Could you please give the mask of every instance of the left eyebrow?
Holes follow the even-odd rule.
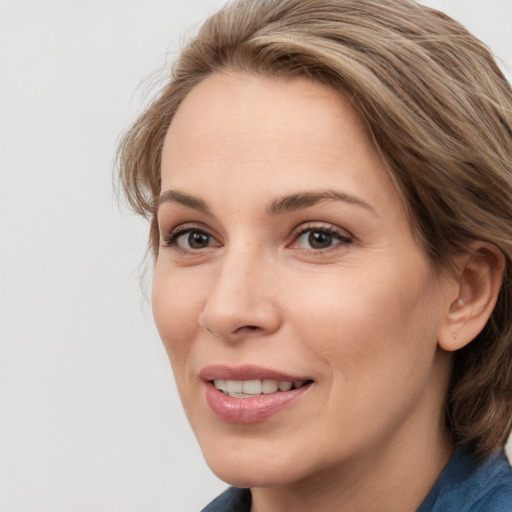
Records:
[[[281,214],[306,208],[326,200],[340,201],[363,208],[377,215],[373,207],[363,200],[353,195],[334,190],[328,190],[324,191],[320,191],[302,192],[279,197],[273,200],[266,209],[268,214],[275,215]]]

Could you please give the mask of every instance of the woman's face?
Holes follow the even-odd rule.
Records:
[[[452,282],[434,276],[422,250],[417,244],[400,199],[365,126],[347,99],[325,86],[303,79],[275,79],[231,73],[215,74],[194,88],[182,103],[165,138],[162,167],[162,194],[158,215],[161,243],[154,276],[153,305],[155,320],[172,365],[185,410],[209,465],[220,478],[239,486],[286,485],[353,467],[388,451],[399,452],[440,435],[442,407],[449,371],[449,358],[437,348],[437,335],[456,293]]]

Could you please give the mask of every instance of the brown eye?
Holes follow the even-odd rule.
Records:
[[[308,242],[311,248],[316,249],[326,249],[332,245],[332,236],[328,233],[320,231],[311,231],[308,236]]]
[[[202,231],[196,230],[189,230],[184,232],[178,233],[174,236],[173,244],[184,250],[199,250],[207,248],[211,246],[215,245],[215,241],[213,237],[207,233]]]
[[[305,225],[297,234],[295,240],[292,244],[291,247],[313,251],[323,251],[340,247],[345,246],[352,243],[352,238],[348,236],[342,231],[333,226],[319,227],[310,226]]]
[[[210,236],[202,232],[190,232],[186,237],[187,243],[189,248],[194,249],[200,249],[208,247],[210,244]]]
[[[168,247],[173,247],[178,250],[186,252],[197,251],[213,247],[219,247],[221,244],[211,235],[207,232],[196,228],[188,228],[184,227],[183,229],[179,229],[174,232],[164,241],[164,245]]]

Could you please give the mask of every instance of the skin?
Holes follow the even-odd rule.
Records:
[[[400,512],[417,510],[453,451],[449,438],[442,428],[442,412],[449,374],[450,354],[439,347],[460,292],[458,280],[434,274],[415,237],[398,194],[363,122],[345,97],[327,87],[304,79],[278,79],[227,72],[213,75],[194,88],[181,104],[166,136],[162,158],[162,202],[157,216],[162,240],[154,274],[153,305],[155,321],[171,362],[185,410],[209,466],[220,478],[233,485],[252,488],[254,511],[315,510]],[[252,364],[315,380],[296,402],[262,422],[246,425],[221,421],[208,407],[199,371],[211,364]],[[351,199],[324,199],[296,209],[270,213],[269,205],[285,195],[336,190]],[[314,231],[324,237],[330,229],[331,243],[322,248],[311,247],[309,235]],[[196,249],[189,244],[191,232],[204,236],[205,245]],[[169,233],[178,233],[169,246]]]

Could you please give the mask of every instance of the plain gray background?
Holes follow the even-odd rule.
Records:
[[[141,80],[164,63],[171,62],[184,39],[222,0],[15,0],[0,0],[0,148],[1,154],[0,197],[0,512],[191,512],[199,510],[225,486],[207,469],[181,409],[167,358],[152,322],[150,306],[142,295],[139,278],[146,239],[146,226],[142,220],[119,212],[111,187],[112,162],[118,137],[142,108],[145,88]],[[489,45],[501,59],[510,79],[512,68],[512,0],[439,0],[426,2],[455,16]]]

